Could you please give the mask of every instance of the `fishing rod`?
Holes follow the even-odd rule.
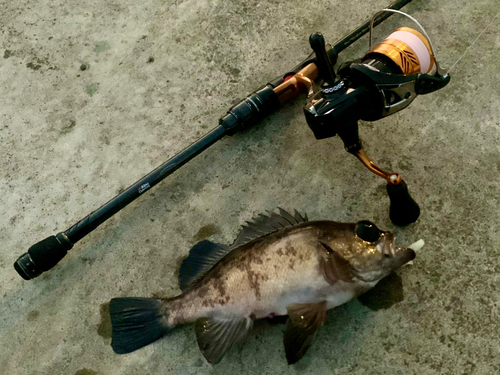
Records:
[[[65,231],[49,237],[31,246],[28,251],[17,259],[14,266],[19,275],[27,281],[54,267],[76,243],[112,216],[199,154],[227,135],[233,135],[243,129],[249,128],[279,108],[284,103],[302,94],[308,95],[304,112],[308,124],[318,140],[338,135],[343,141],[346,150],[357,157],[369,170],[387,181],[387,190],[390,200],[390,218],[396,225],[405,226],[416,221],[420,213],[419,207],[409,194],[407,186],[399,174],[386,172],[375,164],[364,151],[358,133],[358,120],[374,121],[405,109],[417,95],[430,93],[444,87],[451,78],[438,67],[430,40],[423,29],[424,35],[410,28],[400,28],[375,47],[371,49],[371,33],[373,28],[413,0],[399,0],[367,21],[329,48],[325,44],[323,36],[319,33],[311,35],[309,41],[313,52],[293,69],[256,90],[231,108],[219,121],[219,125],[211,131]],[[361,59],[344,63],[334,72],[339,54],[367,33],[370,33],[370,51]]]

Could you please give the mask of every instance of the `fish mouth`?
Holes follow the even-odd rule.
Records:
[[[416,255],[415,251],[409,248],[399,248],[394,257],[390,259],[391,267],[394,271],[395,270],[401,267],[412,260],[416,257]]]

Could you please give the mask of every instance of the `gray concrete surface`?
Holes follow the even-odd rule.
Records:
[[[452,84],[437,93],[418,98],[408,110],[376,123],[363,123],[360,130],[368,152],[382,167],[401,172],[423,212],[418,222],[407,229],[394,229],[388,217],[388,200],[383,182],[367,172],[354,158],[345,153],[339,139],[316,141],[302,116],[303,99],[287,106],[257,127],[220,142],[81,241],[55,269],[28,283],[16,274],[11,264],[35,242],[66,228],[213,127],[232,102],[287,69],[309,53],[308,35],[319,30],[332,42],[387,4],[389,0],[315,1],[253,1],[203,0],[132,1],[2,0],[0,16],[0,211],[0,373],[5,374],[408,374],[492,374],[500,372],[499,318],[500,242],[500,98],[500,17],[495,20],[452,72]],[[205,238],[226,243],[233,241],[243,220],[277,206],[307,212],[311,218],[343,221],[374,220],[382,227],[398,231],[402,245],[422,238],[427,242],[412,267],[406,267],[365,300],[355,300],[333,311],[304,360],[288,368],[282,343],[283,325],[260,323],[244,345],[232,349],[216,368],[206,363],[198,349],[191,326],[180,328],[172,335],[130,355],[118,356],[112,352],[105,304],[114,296],[174,296],[179,292],[176,280],[178,264],[195,242]],[[500,10],[498,0],[416,0],[405,9],[422,22],[432,37],[443,65],[451,66]],[[366,39],[343,57],[356,57],[366,49]],[[384,30],[387,34],[395,24],[389,22]]]

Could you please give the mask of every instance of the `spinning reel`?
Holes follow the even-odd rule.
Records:
[[[407,107],[417,96],[433,92],[447,85],[451,77],[441,71],[429,39],[418,31],[407,27],[400,27],[383,41],[372,49],[370,31],[370,50],[363,58],[341,64],[336,74],[334,69],[338,56],[334,49],[327,52],[323,36],[319,33],[311,35],[309,40],[317,60],[304,68],[275,89],[279,97],[286,97],[289,90],[302,90],[308,94],[304,111],[307,122],[317,139],[323,139],[338,135],[344,143],[346,151],[356,156],[369,170],[387,181],[387,191],[391,200],[390,217],[392,222],[399,226],[406,226],[416,221],[420,213],[419,205],[409,195],[407,186],[399,174],[384,171],[373,162],[364,151],[358,132],[358,120],[375,121],[393,114]],[[324,82],[319,86],[315,85],[313,80],[318,78]]]
[[[116,213],[226,135],[232,135],[241,130],[252,126],[278,108],[285,102],[301,94],[308,94],[304,111],[308,125],[318,140],[337,135],[343,140],[346,150],[357,157],[369,170],[387,180],[387,190],[391,201],[390,218],[396,225],[405,226],[417,220],[420,212],[419,207],[409,194],[406,184],[397,173],[388,173],[374,164],[363,149],[358,133],[358,120],[374,121],[404,109],[420,94],[426,94],[444,87],[451,77],[441,71],[428,36],[410,28],[400,28],[375,47],[371,48],[371,30],[389,17],[391,13],[404,13],[397,11],[413,0],[398,0],[390,8],[378,13],[369,21],[360,26],[327,50],[322,34],[313,34],[310,38],[310,44],[314,52],[288,73],[282,75],[255,91],[230,109],[219,121],[219,125],[200,139],[133,184],[122,192],[66,230],[32,245],[29,250],[18,258],[14,265],[15,269],[24,279],[29,280],[54,267],[76,243]],[[368,32],[370,33],[370,50],[363,58],[340,65],[336,72],[334,68],[340,53]]]

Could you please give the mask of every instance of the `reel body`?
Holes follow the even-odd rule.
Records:
[[[335,136],[345,128],[358,120],[375,121],[393,114],[407,107],[417,96],[433,92],[447,85],[450,80],[450,76],[437,71],[433,54],[430,50],[420,51],[419,55],[403,42],[393,38],[394,34],[405,33],[414,36],[411,32],[398,30],[358,61],[353,61],[342,64],[332,82],[325,81],[324,85],[312,95],[308,97],[304,110],[307,122],[317,139],[322,139]],[[417,33],[424,39],[422,35],[414,30],[407,28],[401,28]],[[436,70],[435,75],[428,74],[432,69]],[[419,38],[415,37],[423,46],[424,44]]]
[[[398,29],[359,60],[347,62],[341,65],[336,73],[332,70],[337,58],[332,61],[326,51],[323,36],[318,33],[311,35],[310,43],[316,55],[319,74],[324,83],[315,91],[311,89],[303,110],[308,124],[317,139],[324,139],[337,135],[343,140],[346,151],[354,155],[371,171],[387,181],[387,190],[391,201],[390,214],[391,221],[396,225],[405,226],[415,222],[420,214],[419,205],[411,198],[406,184],[399,174],[384,171],[371,160],[363,149],[359,135],[358,120],[375,121],[398,112],[410,105],[417,96],[430,93],[446,86],[450,80],[450,75],[442,72],[436,59],[430,43],[425,36],[415,30],[406,27]]]

